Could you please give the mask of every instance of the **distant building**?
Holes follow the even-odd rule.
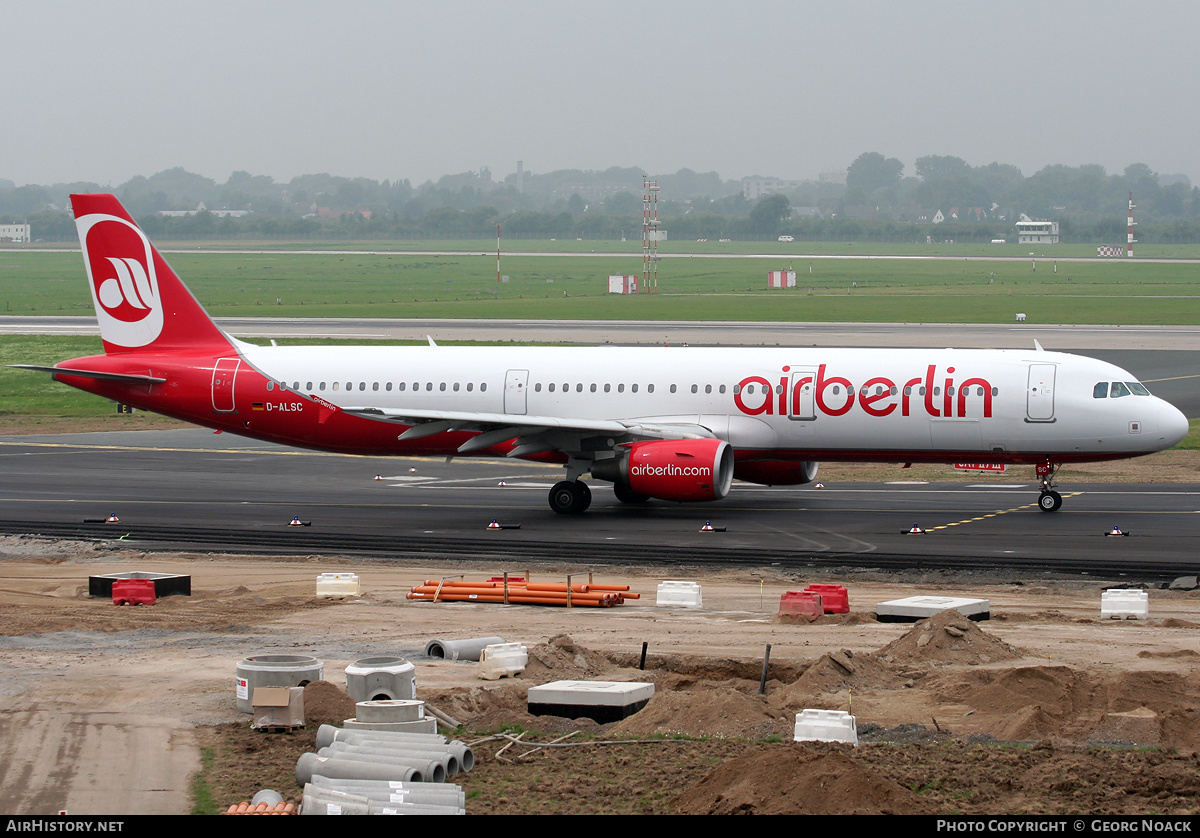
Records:
[[[1054,244],[1059,243],[1059,223],[1052,221],[1033,221],[1023,214],[1015,225],[1018,232],[1018,243],[1025,244]]]
[[[26,243],[31,241],[30,225],[26,224],[0,224],[0,240],[6,240],[15,243]]]
[[[764,196],[781,192],[792,191],[800,188],[804,185],[805,181],[790,181],[772,177],[746,177],[742,179],[743,195],[747,201],[755,201]]]
[[[206,211],[215,217],[222,218],[238,218],[250,214],[250,210],[230,210],[226,209],[208,210],[204,203],[200,202],[195,210],[183,211],[159,211],[155,214],[162,217],[184,217],[196,215]]]

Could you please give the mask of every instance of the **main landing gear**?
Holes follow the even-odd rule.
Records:
[[[548,497],[550,508],[555,512],[561,514],[579,514],[583,512],[591,505],[591,490],[585,482],[578,480],[565,480],[557,483],[551,489]]]
[[[1044,512],[1055,512],[1062,506],[1062,496],[1053,489],[1053,478],[1059,467],[1048,462],[1037,465],[1037,474],[1041,479],[1042,487],[1038,502],[1039,509]]]

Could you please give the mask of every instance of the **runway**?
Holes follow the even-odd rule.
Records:
[[[1036,510],[1037,486],[1026,472],[972,484],[868,483],[773,488],[737,483],[727,499],[711,504],[650,503],[640,508],[619,504],[604,483],[593,481],[593,505],[583,516],[559,516],[548,510],[546,494],[562,470],[523,462],[363,458],[304,451],[198,430],[0,438],[0,531],[94,538],[140,549],[239,550],[284,554],[342,554],[377,560],[419,556],[446,560],[491,559],[519,567],[522,559],[555,560],[584,568],[600,564],[635,563],[802,566],[816,563],[855,567],[996,568],[1123,574],[1133,579],[1166,578],[1200,571],[1194,548],[1200,532],[1200,485],[1059,483],[1065,499],[1063,510],[1049,515]],[[120,524],[83,523],[116,514]],[[1105,536],[1115,525],[1131,534],[1126,538]],[[490,520],[520,528],[488,531]],[[725,532],[700,532],[706,520]],[[923,535],[903,534],[915,524],[928,531]],[[311,526],[288,527],[294,516]]]
[[[230,335],[249,339],[340,338],[351,340],[425,340],[428,335],[439,341],[542,342],[600,345],[608,343],[624,345],[797,346],[930,347],[1030,349],[1037,339],[1047,350],[1066,351],[1096,349],[1200,351],[1200,326],[1126,326],[1038,324],[1034,323],[974,324],[823,322],[513,320],[499,319],[311,318],[218,317],[213,319]],[[99,335],[95,316],[30,316],[0,315],[0,334]]]

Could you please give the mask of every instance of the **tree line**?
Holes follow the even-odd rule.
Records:
[[[299,176],[286,183],[237,171],[223,184],[179,168],[134,178],[114,189],[90,183],[18,186],[0,179],[0,221],[31,223],[35,240],[72,240],[76,235],[66,207],[71,192],[112,191],[153,238],[287,239],[490,238],[499,224],[509,238],[640,239],[643,215],[642,170],[617,167],[598,171],[563,170],[542,174],[523,172],[496,181],[487,169],[447,176],[415,186],[407,180],[385,181],[318,174]],[[1143,164],[1132,164],[1119,174],[1108,174],[1101,165],[1049,166],[1026,178],[1015,166],[996,163],[975,167],[956,157],[931,155],[917,159],[914,174],[906,176],[901,161],[870,151],[852,161],[843,182],[803,182],[750,202],[743,197],[742,183],[687,169],[655,177],[660,187],[657,214],[671,239],[771,239],[783,234],[810,241],[982,241],[1012,237],[1019,214],[1059,221],[1064,241],[1120,243],[1124,237],[1128,193],[1134,192],[1141,242],[1200,242],[1200,191],[1183,175],[1160,175]],[[194,210],[202,204],[210,211],[171,218],[156,214],[162,210]],[[215,209],[249,210],[242,218],[219,217]],[[938,211],[948,220],[934,224]]]

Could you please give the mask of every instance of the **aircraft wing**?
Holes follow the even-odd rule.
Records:
[[[508,456],[520,456],[554,450],[570,453],[582,453],[584,440],[605,437],[612,439],[612,443],[601,447],[607,449],[616,444],[644,439],[669,439],[714,438],[714,432],[698,424],[633,420],[600,420],[545,416],[501,414],[476,412],[362,407],[349,406],[341,410],[360,416],[409,425],[409,429],[399,435],[399,440],[412,440],[452,431],[471,431],[479,433],[458,448],[458,453],[465,454],[515,439],[515,446]]]

